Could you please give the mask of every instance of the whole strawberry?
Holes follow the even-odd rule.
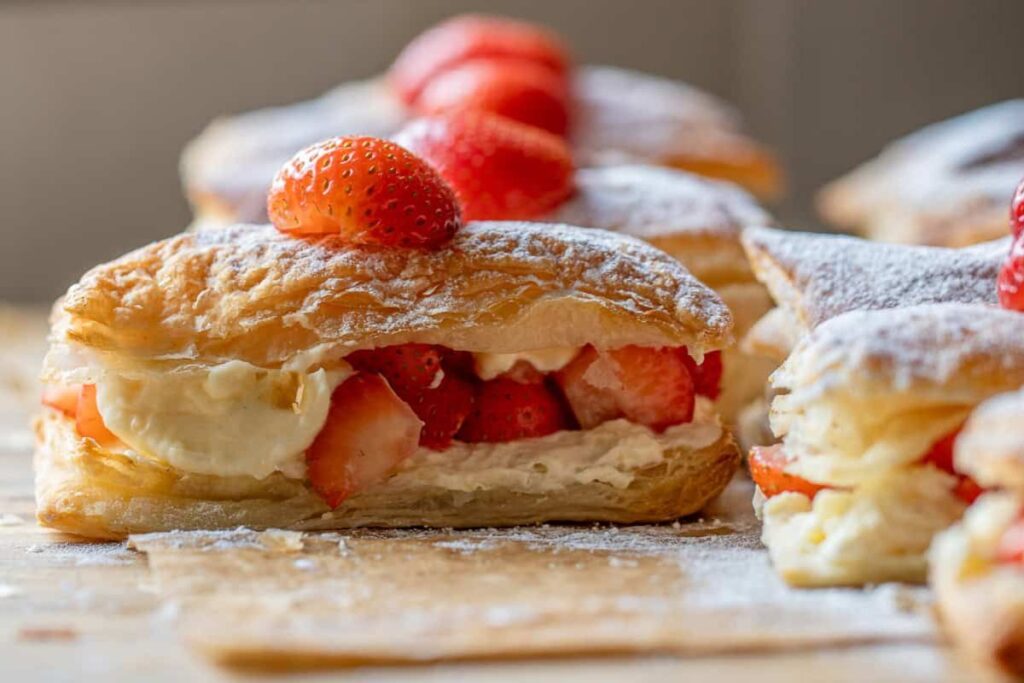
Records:
[[[1024,312],[1024,233],[1019,233],[1014,241],[1009,254],[1004,262],[998,277],[997,291],[1001,306],[1006,309]]]
[[[488,112],[543,129],[560,136],[566,136],[569,124],[569,96],[564,80],[541,65],[519,60],[472,60],[440,74],[428,83],[416,103],[416,109],[425,115],[477,110]]]
[[[452,189],[429,163],[390,141],[369,137],[349,136],[329,139],[302,150],[279,170],[268,195],[268,216],[278,230],[295,235],[339,235],[352,244],[434,248],[449,240],[461,224],[461,211]]]
[[[488,113],[467,111],[452,115],[426,117],[413,121],[395,136],[395,141],[429,161],[452,186],[462,205],[463,216],[468,220],[503,220],[530,219],[545,214],[570,196],[573,190],[574,168],[570,151],[564,140],[545,131]]]
[[[542,27],[525,22],[503,18],[478,15],[464,15],[447,20],[429,29],[410,42],[397,58],[390,71],[390,80],[400,98],[407,104],[414,104],[429,81],[439,74],[467,61],[478,59],[487,59],[499,61],[524,61],[534,63],[563,78],[568,71],[569,61],[566,49],[558,37]]]
[[[1016,240],[1024,231],[1024,179],[1018,186],[1011,204],[1011,229]]]

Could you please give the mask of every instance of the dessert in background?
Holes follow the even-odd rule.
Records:
[[[874,240],[957,247],[990,240],[1005,235],[1007,199],[1024,173],[1024,98],[995,104],[931,125],[892,143],[876,157],[823,188],[818,197],[819,212],[829,222],[840,229],[852,231]]]
[[[629,163],[666,165],[737,182],[765,199],[778,195],[782,176],[771,154],[743,133],[739,118],[731,107],[691,86],[657,77],[609,67],[574,66],[561,39],[543,27],[503,18],[470,15],[452,18],[424,32],[407,46],[386,76],[342,85],[315,100],[215,120],[185,151],[180,164],[185,190],[199,220],[256,222],[264,220],[264,199],[275,172],[299,149],[328,137],[347,134],[389,136],[415,116],[476,110],[489,111],[568,136],[577,162],[584,166]]]

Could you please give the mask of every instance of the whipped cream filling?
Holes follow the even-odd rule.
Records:
[[[512,369],[518,361],[524,361],[528,363],[539,372],[544,373],[554,372],[563,369],[577,354],[580,348],[572,347],[555,347],[515,353],[473,353],[476,374],[483,380],[490,380]]]
[[[666,449],[680,447],[696,450],[710,446],[722,437],[723,430],[708,399],[698,397],[694,420],[690,423],[673,426],[659,434],[644,426],[621,419],[606,422],[590,430],[564,431],[538,438],[499,443],[470,443],[456,442],[442,452],[421,448],[401,466],[385,485],[390,489],[429,486],[464,492],[501,489],[533,493],[560,490],[572,485],[599,482],[621,489],[628,487],[639,471],[664,463]]]
[[[325,424],[333,389],[351,374],[351,370],[317,371],[310,373],[263,369],[241,361],[232,361],[212,367],[126,376],[108,371],[97,384],[97,406],[107,428],[130,448],[143,455],[158,459],[186,472],[224,476],[246,475],[261,479],[278,470],[296,479],[305,476],[304,453]]]
[[[785,471],[817,483],[840,486],[855,485],[876,476],[879,471],[911,464],[927,453],[931,446],[961,425],[971,409],[960,406],[935,406],[885,412],[880,408],[872,412],[866,405],[823,399],[813,402],[792,394],[775,397],[771,407],[770,420],[773,433],[782,437],[787,452],[792,458]]]

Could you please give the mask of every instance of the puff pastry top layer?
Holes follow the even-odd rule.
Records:
[[[855,311],[836,318],[821,326],[799,343],[793,354],[778,372],[774,383],[792,391],[883,395],[899,392],[913,392],[922,406],[927,405],[938,395],[948,402],[979,403],[983,398],[1024,385],[1024,315],[994,307],[949,303],[880,311]]]
[[[1019,496],[1024,494],[1024,390],[997,396],[979,406],[968,421],[956,444],[956,462],[958,467],[972,476],[984,487],[994,487],[1011,489]]]
[[[748,226],[770,225],[775,222],[748,193],[733,184],[711,180],[688,172],[650,165],[626,165],[581,169],[575,175],[576,193],[544,218],[549,221],[611,230],[643,239],[666,251],[682,261],[697,278],[713,287],[731,282],[751,280],[752,274],[739,242],[742,229]]]
[[[562,225],[484,222],[467,224],[449,245],[435,252],[349,247],[336,238],[298,239],[283,235],[270,226],[235,226],[221,230],[180,235],[139,249],[89,272],[65,296],[56,339],[131,360],[202,364],[241,360],[263,367],[320,368],[356,349],[412,342],[435,343],[466,351],[505,353],[560,346],[685,345],[697,354],[725,345],[731,335],[731,314],[716,294],[693,278],[678,261],[638,240],[599,230],[582,230]]]
[[[754,226],[744,231],[743,244],[758,279],[766,285],[776,302],[787,310],[807,332],[827,320],[848,311],[889,309],[931,303],[960,303],[997,304],[995,281],[1009,246],[1009,237],[964,249],[883,244],[845,236],[790,232]]]

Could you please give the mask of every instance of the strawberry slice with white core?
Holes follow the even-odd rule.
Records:
[[[695,407],[695,386],[688,367],[686,350],[682,348],[656,348],[630,346],[608,351],[596,351],[589,346],[555,376],[582,427],[590,428],[608,420],[623,417],[633,422],[645,425],[656,431],[662,431],[671,426],[692,421]]]
[[[385,479],[403,461],[415,453],[423,424],[410,407],[398,397],[383,378],[376,374],[357,373],[337,387],[332,396],[331,405],[325,425],[306,452],[308,476],[313,488],[331,508],[335,508],[351,495]]]

